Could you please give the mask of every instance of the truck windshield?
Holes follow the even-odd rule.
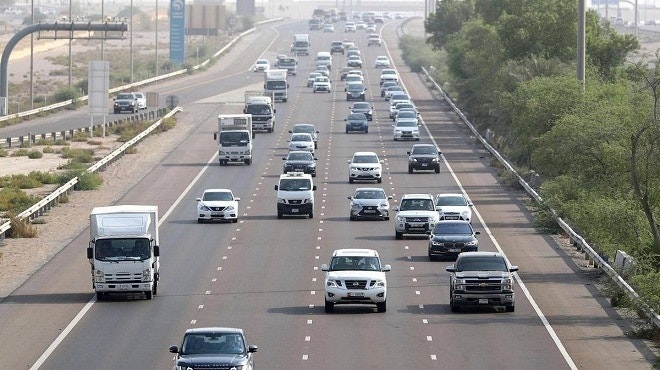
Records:
[[[220,132],[220,144],[224,146],[246,146],[249,142],[249,134],[246,132]]]
[[[266,105],[256,105],[252,104],[247,106],[246,111],[247,114],[260,115],[270,115],[271,111],[270,106]]]
[[[266,89],[269,90],[285,90],[286,88],[286,81],[267,81],[266,85]]]
[[[468,258],[462,258],[457,262],[456,269],[458,271],[508,271],[506,263],[504,259],[500,257],[493,257],[491,256],[479,257],[472,256]]]
[[[311,185],[309,179],[282,179],[279,186],[279,190],[284,191],[304,191],[311,190]]]
[[[148,239],[144,238],[129,238],[125,239],[101,239],[96,241],[95,246],[95,259],[102,261],[123,261],[127,260],[131,261],[144,260],[150,258],[150,243]]]

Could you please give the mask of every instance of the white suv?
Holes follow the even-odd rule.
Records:
[[[340,249],[334,251],[329,265],[323,264],[320,269],[326,272],[325,281],[325,313],[333,313],[335,304],[375,304],[378,312],[386,312],[387,286],[385,272],[392,270],[390,265],[382,265],[377,251],[369,249]]]
[[[384,161],[380,160],[375,152],[355,152],[352,159],[348,161],[349,165],[349,183],[352,183],[356,180],[374,180],[378,183],[382,183],[382,164]]]
[[[314,192],[316,187],[313,183],[311,175],[300,172],[288,172],[290,173],[280,175],[279,182],[274,188],[277,192],[277,218],[280,219],[285,215],[290,215],[295,216],[306,215],[310,218],[313,218],[314,206]]]
[[[404,194],[398,207],[393,208],[397,213],[395,221],[395,239],[402,239],[404,234],[424,234],[429,235],[434,228],[439,219],[439,215],[435,208],[434,199],[431,194]]]

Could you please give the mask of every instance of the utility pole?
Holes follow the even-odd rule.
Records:
[[[584,92],[585,86],[585,51],[586,43],[585,45],[586,33],[586,9],[585,0],[578,0],[578,9],[577,46],[577,78],[581,85]]]
[[[68,83],[69,89],[72,85],[72,45],[73,35],[73,31],[72,29],[71,34],[69,40],[69,66]],[[72,0],[69,0],[69,17],[68,21],[72,24],[73,24],[72,11]]]
[[[132,84],[134,81],[134,67],[133,62],[134,64],[133,55],[133,0],[131,0],[130,5],[130,31],[129,29],[130,35],[130,83]]]
[[[34,36],[35,35],[31,34],[30,47],[30,85],[29,89],[30,107],[31,110],[34,109],[33,83],[34,61]],[[35,20],[34,17],[34,0],[31,0],[31,25],[33,25]]]

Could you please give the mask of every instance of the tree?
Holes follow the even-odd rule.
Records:
[[[425,22],[425,30],[430,35],[426,41],[435,49],[440,49],[444,48],[449,36],[459,31],[462,27],[464,23],[473,18],[474,14],[474,0],[445,0],[437,2],[435,11],[431,13]]]

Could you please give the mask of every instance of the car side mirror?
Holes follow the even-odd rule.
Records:
[[[274,188],[274,190],[278,190],[278,185],[275,185]]]
[[[196,198],[196,201],[199,202],[203,199],[200,198]]]
[[[391,265],[387,264],[382,266],[381,271],[386,272],[391,271]]]
[[[480,231],[475,231],[474,234],[476,235],[480,235]]]
[[[236,197],[236,198],[233,199],[238,202],[242,199]]]
[[[174,353],[179,353],[179,351],[178,346],[174,345],[175,346],[170,346],[169,348],[169,352]]]
[[[407,151],[407,154],[410,155],[411,155],[411,151]]]
[[[517,266],[510,266],[509,271],[511,272],[515,272],[519,270],[519,267]]]
[[[351,196],[347,196],[348,201],[349,200],[352,200],[354,198]]]
[[[454,265],[449,265],[451,266],[446,267],[446,271],[452,273],[456,272],[456,269]]]
[[[289,130],[289,133],[293,133],[292,130]]]
[[[399,207],[397,206],[396,206],[392,208],[393,211],[398,212],[399,211]]]
[[[282,160],[286,160],[286,157],[282,157]]]
[[[315,185],[313,185],[312,188],[313,191],[316,191],[317,190],[317,186]]]
[[[329,271],[329,266],[326,264],[322,264],[321,267],[321,271]]]
[[[389,200],[393,199],[393,196],[387,196],[388,201]]]

